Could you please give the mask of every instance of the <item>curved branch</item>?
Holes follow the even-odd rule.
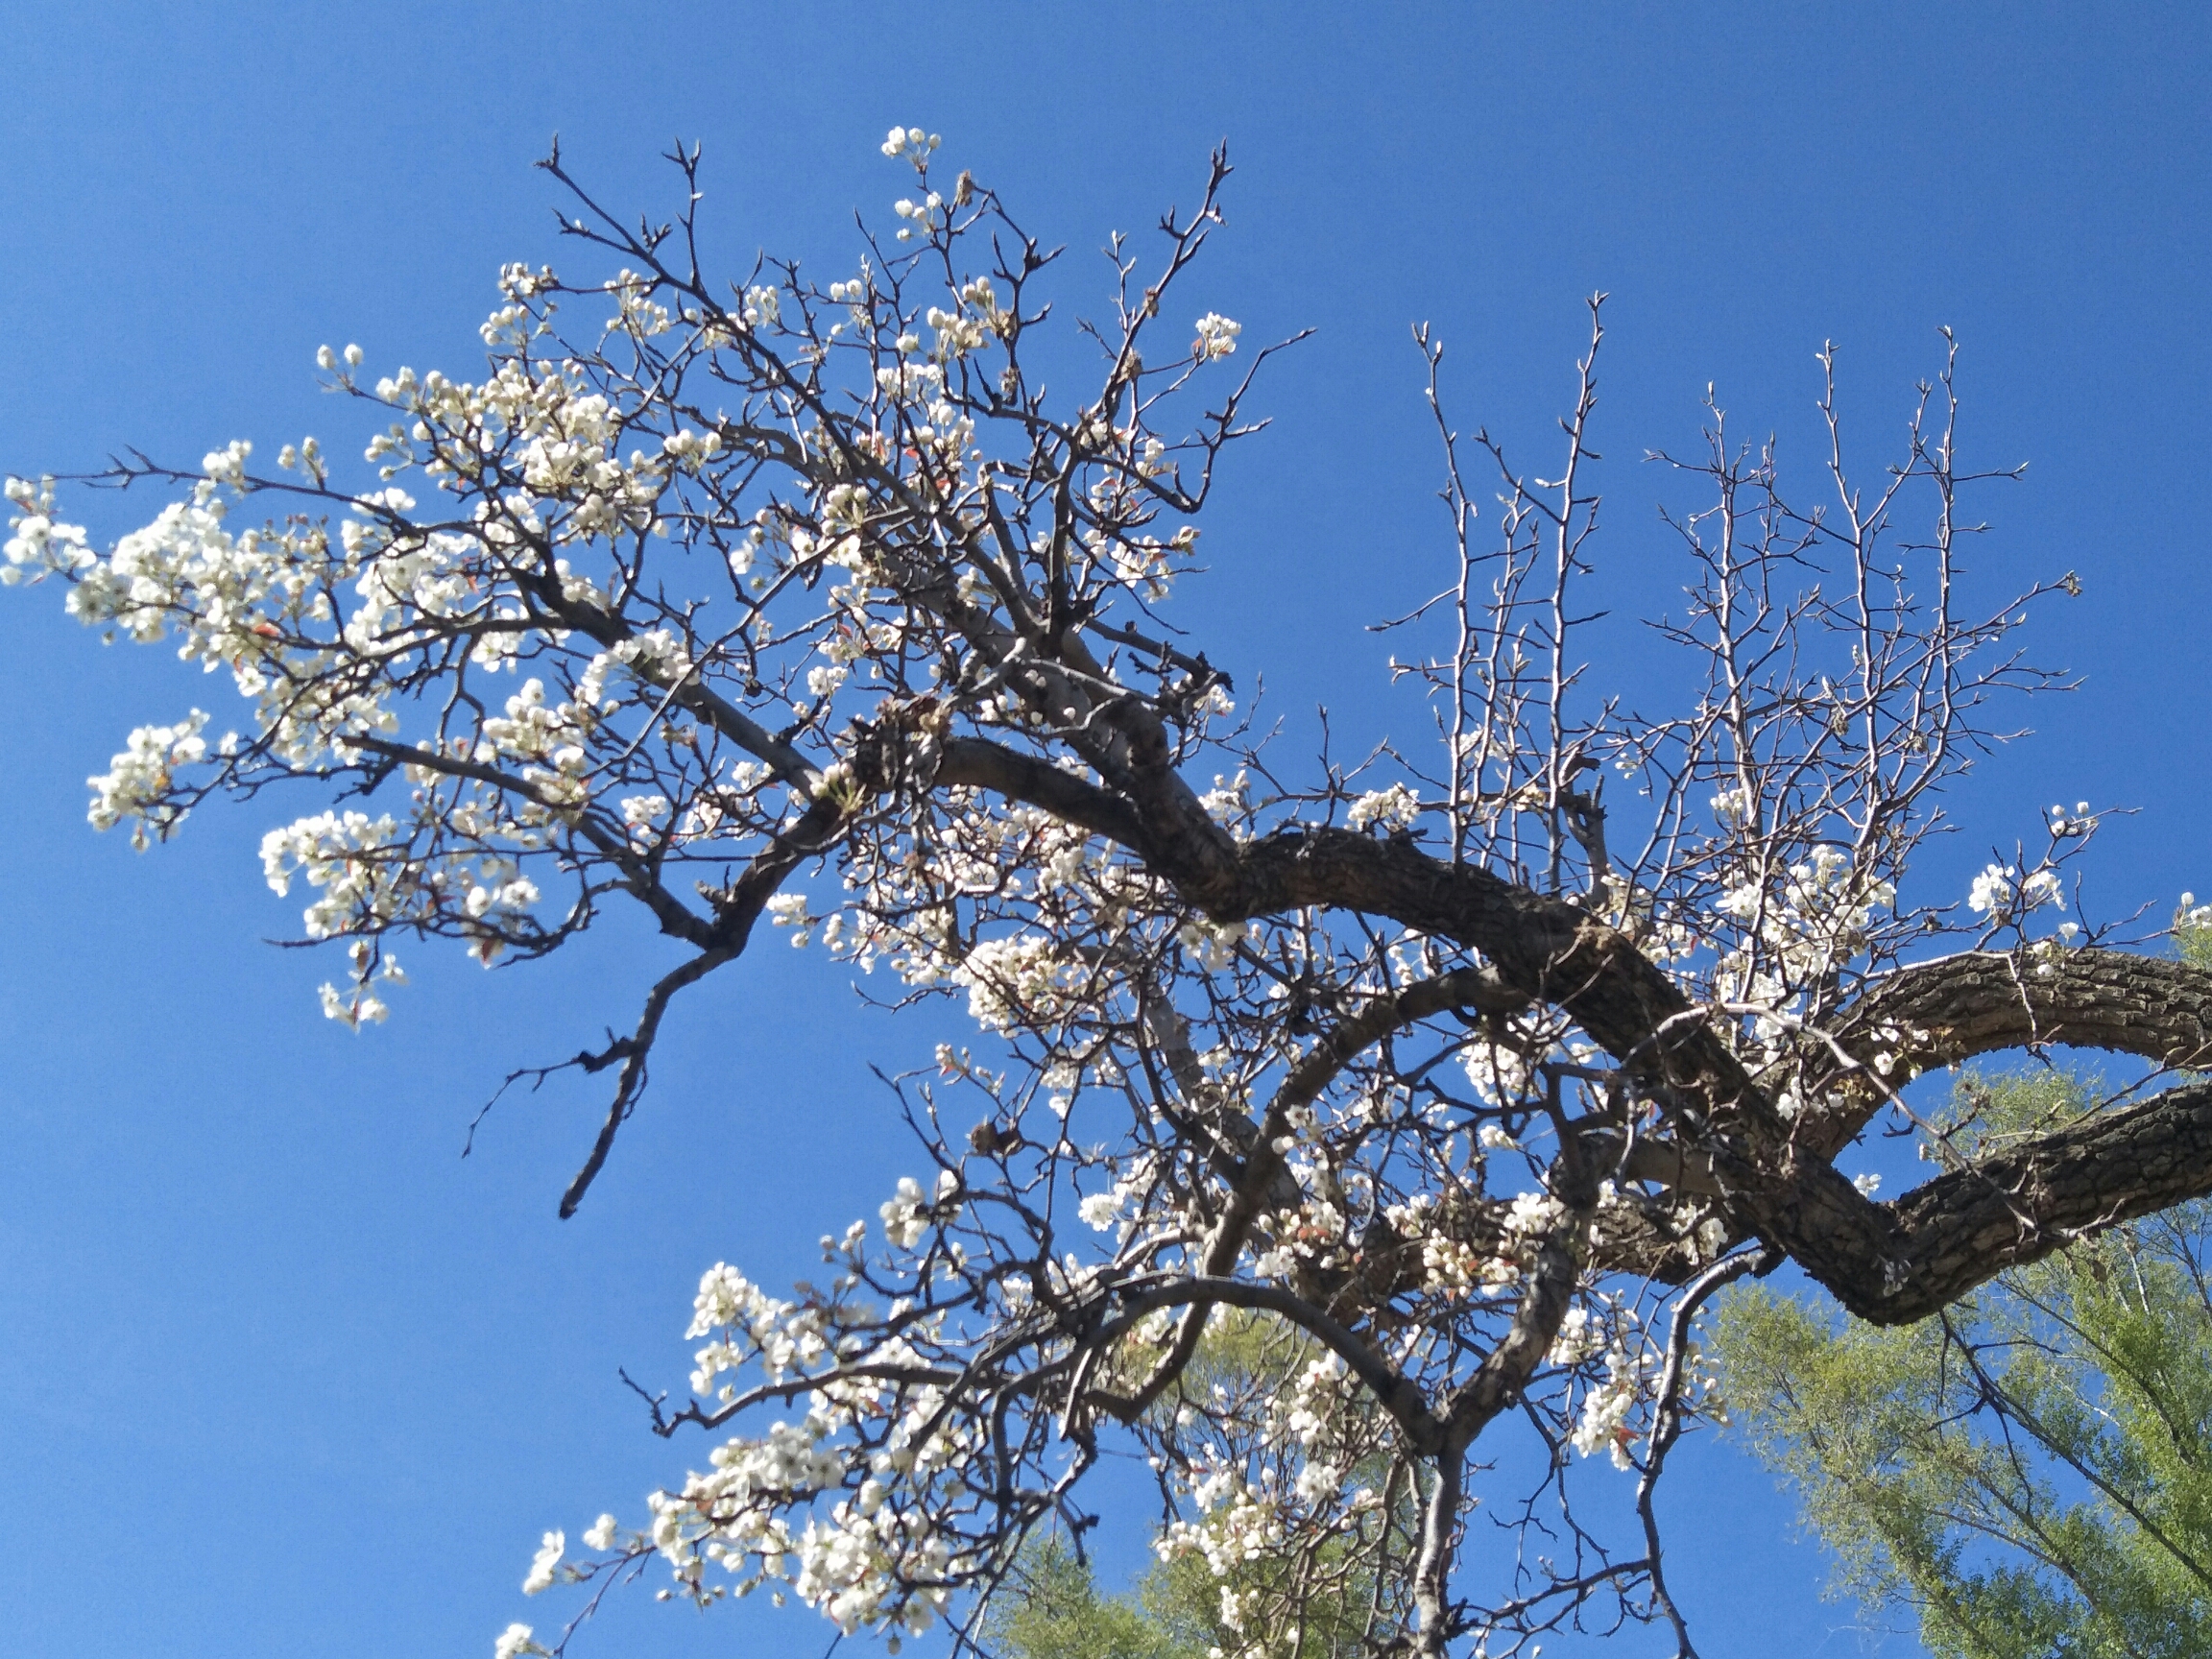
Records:
[[[1227,880],[1204,871],[1164,871],[1219,923],[1307,907],[1353,910],[1384,917],[1479,952],[1511,992],[1558,1006],[1638,1079],[1677,1094],[1697,1115],[1743,1120],[1743,1127],[1775,1133],[1781,1122],[1742,1064],[1670,977],[1641,953],[1629,938],[1573,902],[1537,894],[1479,867],[1446,862],[1398,840],[1380,840],[1347,830],[1300,826],[1245,845]]]
[[[2080,1235],[2212,1190],[2212,1086],[2195,1086],[2039,1141],[1977,1169],[1939,1178],[1886,1206],[1868,1200],[1827,1161],[1865,1119],[1791,1129],[1700,1010],[1623,935],[1574,903],[1539,895],[1479,868],[1443,862],[1405,844],[1340,830],[1301,826],[1239,847],[1225,869],[1211,856],[1183,864],[1173,842],[1153,844],[1153,864],[1218,922],[1312,906],[1377,914],[1481,952],[1508,991],[1561,1007],[1628,1070],[1659,1091],[1747,1233],[1783,1248],[1860,1317],[1889,1324],[1922,1318],[2008,1265],[2039,1257]],[[1898,973],[1849,1011],[1848,1023],[1862,1046],[1888,1024],[1926,1033],[1910,1064],[2043,1041],[2101,1045],[2181,1064],[2212,1053],[2212,974],[2116,952],[2083,950],[2025,967],[2015,957],[1971,952]],[[1064,800],[1103,834],[1142,833],[1109,792],[989,744],[960,775],[1060,811]],[[1344,1045],[1387,1030],[1391,1016],[1378,1007],[1372,1035],[1361,1016],[1309,1059],[1315,1093],[1345,1060]],[[1269,1160],[1258,1155],[1248,1164],[1246,1186]],[[1482,1387],[1503,1402],[1511,1388]]]
[[[621,1123],[628,1118],[643,1087],[649,1057],[661,1020],[673,996],[733,957],[736,950],[715,949],[702,952],[659,980],[649,992],[635,1030],[625,1045],[615,1094],[588,1159],[563,1195],[558,1212],[563,1220],[573,1216],[588,1190],[605,1163]]]
[[[1879,979],[1829,1024],[1838,1046],[1862,1063],[1885,1049],[1896,1056],[1894,1074],[1902,1076],[2008,1048],[2059,1045],[2131,1054],[2177,1069],[2203,1069],[2212,1063],[2212,973],[2186,963],[2095,948],[2083,948],[2028,959],[2012,953],[1966,952],[1907,967]],[[1855,1137],[1885,1102],[1881,1089],[1847,1083],[1836,1090],[1808,1129],[1811,1146],[1830,1156]]]
[[[1700,1308],[1721,1286],[1779,1264],[1779,1259],[1763,1250],[1738,1254],[1714,1263],[1690,1283],[1671,1309],[1665,1362],[1645,1465],[1638,1483],[1636,1505],[1646,1538],[1649,1581],[1654,1599],[1675,1630],[1678,1659],[1698,1659],[1685,1621],[1666,1584],[1660,1533],[1653,1502],[1667,1457],[1681,1433],[1680,1391],[1687,1360],[1691,1325]]]
[[[2212,1080],[2176,1087],[2126,1110],[2099,1115],[1964,1169],[1940,1175],[1889,1205],[1907,1247],[1901,1282],[1869,1298],[1861,1285],[1842,1297],[1852,1311],[1879,1323],[1902,1323],[1927,1316],[1964,1295],[2003,1268],[2035,1261],[2089,1234],[2212,1192]]]
[[[589,1158],[563,1195],[558,1213],[563,1219],[571,1218],[606,1160],[619,1127],[633,1110],[643,1086],[651,1051],[661,1020],[674,995],[742,953],[769,898],[805,858],[825,851],[833,838],[844,811],[833,797],[827,795],[817,799],[792,827],[779,833],[729,889],[703,890],[716,911],[714,923],[705,933],[706,949],[653,985],[625,1052],[615,1094]]]
[[[982,788],[1050,812],[1064,820],[1123,845],[1142,856],[1147,854],[1149,838],[1138,814],[1121,798],[1045,760],[978,738],[957,737],[945,740],[932,781],[939,786]]]
[[[1308,1054],[1291,1067],[1270,1108],[1281,1113],[1312,1102],[1345,1066],[1385,1036],[1434,1015],[1457,1008],[1472,1008],[1483,1013],[1511,1014],[1528,1006],[1533,998],[1505,985],[1493,970],[1463,967],[1370,998],[1359,1010],[1333,1026]]]
[[[1351,1330],[1308,1301],[1282,1287],[1216,1276],[1201,1275],[1140,1291],[1122,1298],[1125,1316],[1100,1334],[1108,1337],[1127,1328],[1139,1315],[1169,1307],[1224,1305],[1274,1312],[1301,1328],[1341,1357],[1422,1454],[1432,1454],[1444,1444],[1446,1426],[1433,1415],[1419,1386],[1386,1361]],[[1092,1401],[1121,1416],[1128,1403],[1119,1397],[1094,1389]]]

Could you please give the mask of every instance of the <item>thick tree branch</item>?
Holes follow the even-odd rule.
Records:
[[[2067,1046],[2128,1053],[2183,1070],[2212,1065],[2212,973],[2183,962],[2087,947],[2046,953],[1966,952],[1906,967],[1874,981],[1854,1002],[1827,1023],[1839,1046],[1864,1064],[1880,1051],[1892,1054],[1891,1075],[1900,1077],[2018,1046]],[[1809,1148],[1831,1156],[1855,1138],[1887,1100],[1883,1090],[1846,1077],[1821,1104],[1800,1138]]]
[[[1049,762],[982,739],[958,737],[946,740],[932,780],[937,786],[980,788],[1036,806],[1127,848],[1142,856],[1146,854],[1150,839],[1139,815],[1122,799]]]

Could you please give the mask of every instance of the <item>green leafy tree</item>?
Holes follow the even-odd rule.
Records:
[[[985,1647],[998,1659],[1206,1659],[1210,1652],[1258,1650],[1290,1659],[1345,1659],[1374,1650],[1398,1636],[1402,1614],[1373,1568],[1373,1538],[1354,1534],[1303,1558],[1258,1548],[1230,1560],[1195,1547],[1190,1529],[1170,1527],[1158,1536],[1158,1557],[1126,1596],[1102,1595],[1090,1562],[1057,1530],[1035,1537],[1001,1588],[984,1623]],[[1238,1466],[1256,1487],[1271,1483],[1266,1448],[1291,1418],[1308,1444],[1338,1448],[1349,1479],[1381,1495],[1369,1530],[1406,1537],[1419,1527],[1409,1479],[1390,1454],[1382,1416],[1363,1401],[1316,1392],[1310,1383],[1327,1365],[1327,1351],[1296,1328],[1270,1314],[1238,1310],[1222,1317],[1208,1333],[1175,1388],[1154,1407],[1139,1431],[1160,1456],[1170,1455],[1174,1435],[1204,1407],[1223,1430],[1216,1451],[1221,1466]]]
[[[1204,1659],[1211,1631],[1175,1619],[1154,1591],[1165,1580],[1158,1572],[1148,1575],[1144,1595],[1136,1598],[1101,1596],[1091,1564],[1056,1533],[1039,1539],[1024,1551],[984,1624],[985,1647],[1000,1659]]]
[[[1724,1299],[1717,1320],[1719,1368],[1741,1428],[1766,1462],[1794,1482],[1810,1523],[1839,1556],[1839,1590],[1916,1611],[1924,1643],[1943,1659],[2177,1659],[2212,1648],[2212,1209],[2201,1200],[2100,1235],[1999,1278],[1937,1316],[1899,1330],[1835,1322],[1810,1302],[1748,1286]],[[1963,1076],[1930,1150],[1972,1156],[2086,1117],[2100,1105],[2091,1081],[2057,1070],[2008,1077]],[[2183,954],[2200,961],[2212,941],[2183,917]]]

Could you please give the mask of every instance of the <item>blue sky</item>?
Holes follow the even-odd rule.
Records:
[[[2085,596],[2045,613],[2035,651],[2086,676],[1959,795],[1958,881],[2058,800],[2140,808],[2100,842],[2089,900],[2106,917],[2208,889],[2206,671],[2208,12],[2186,6],[651,6],[385,5],[353,14],[240,3],[221,8],[11,8],[0,110],[0,470],[84,469],[126,445],[189,464],[224,440],[362,437],[315,388],[314,349],[358,339],[374,363],[469,369],[498,263],[560,257],[538,157],[557,129],[571,168],[613,203],[664,213],[678,198],[658,153],[676,135],[705,142],[713,235],[733,267],[762,248],[845,266],[854,207],[881,216],[902,180],[875,148],[890,123],[921,122],[1073,257],[1194,196],[1213,142],[1233,145],[1229,231],[1185,299],[1242,320],[1248,341],[1317,328],[1262,389],[1275,429],[1237,456],[1207,533],[1214,572],[1178,611],[1214,656],[1289,710],[1326,700],[1345,729],[1378,735],[1413,712],[1382,693],[1384,643],[1357,627],[1434,581],[1445,551],[1409,323],[1443,332],[1459,421],[1506,434],[1536,466],[1598,287],[1613,294],[1599,428],[1607,502],[1600,571],[1625,614],[1675,590],[1646,448],[1695,443],[1703,388],[1810,469],[1815,349],[1836,339],[1855,430],[1893,432],[1948,324],[1960,333],[1973,452],[2030,473],[1990,504],[1989,567],[2008,581],[2080,570]],[[575,1221],[553,1216],[602,1102],[575,1086],[504,1101],[462,1162],[463,1129],[509,1067],[568,1053],[627,1014],[659,951],[618,932],[566,960],[493,975],[422,949],[389,1026],[355,1038],[317,1012],[324,964],[263,945],[298,921],[263,885],[253,850],[285,803],[212,809],[150,855],[85,828],[84,784],[132,728],[226,694],[160,653],[102,648],[41,592],[0,602],[0,1511],[17,1518],[0,1567],[9,1655],[488,1654],[541,1529],[578,1527],[681,1474],[683,1453],[653,1441],[615,1370],[680,1383],[695,1276],[726,1258],[771,1284],[805,1270],[816,1236],[872,1209],[908,1160],[868,1065],[910,1060],[922,1036],[864,1015],[828,965],[768,950],[740,964],[672,1021],[648,1103]],[[1711,1659],[1862,1650],[1765,1476],[1708,1442],[1676,1455],[1676,1575]],[[830,1629],[807,1614],[697,1616],[633,1596],[582,1652],[815,1652]],[[1646,643],[1619,628],[1597,677],[1632,690],[1658,685]],[[153,503],[105,498],[85,511],[111,531]]]

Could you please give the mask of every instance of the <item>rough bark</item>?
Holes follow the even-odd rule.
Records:
[[[1832,1077],[1842,1105],[1788,1122],[1705,1016],[1628,938],[1572,902],[1536,894],[1477,867],[1445,863],[1404,842],[1310,827],[1264,838],[1223,861],[1212,845],[1189,864],[1174,855],[1193,838],[1145,838],[1154,866],[1219,923],[1312,907],[1376,914],[1478,951],[1490,967],[1471,1006],[1507,993],[1558,1006],[1667,1104],[1671,1142],[1648,1147],[1638,1169],[1655,1174],[1671,1162],[1691,1190],[1714,1187],[1739,1238],[1755,1236],[1789,1255],[1860,1317],[1888,1325],[1926,1317],[2008,1266],[2044,1255],[2087,1233],[2212,1190],[2212,1088],[2196,1084],[2029,1143],[1975,1168],[1944,1174],[1887,1204],[1866,1198],[1831,1163],[1885,1100],[1860,1057],[1894,1042],[1895,1076],[2010,1047],[2071,1043],[2189,1066],[2212,1056],[2212,975],[2182,964],[2088,948],[2032,960],[1987,952],[1962,953],[1896,972],[1837,1020],[1837,1046],[1862,1069]],[[1603,1250],[1610,1259],[1676,1277],[1696,1262],[1676,1241],[1648,1231]],[[1109,810],[1086,801],[1083,821],[1103,827]],[[1066,803],[1065,773],[1047,786]]]

